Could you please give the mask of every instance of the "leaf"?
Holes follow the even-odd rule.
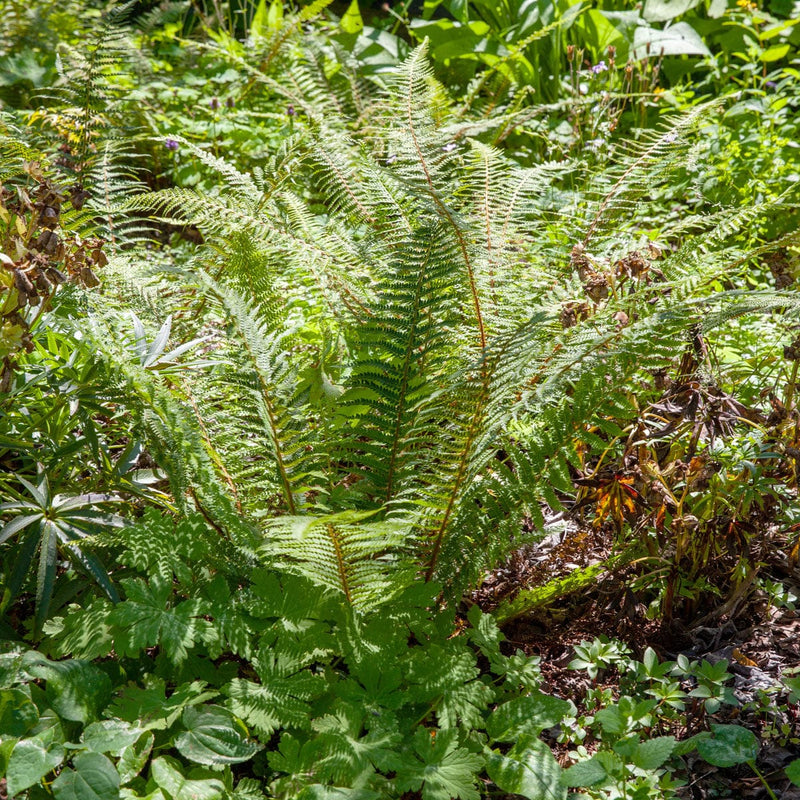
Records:
[[[632,758],[632,763],[639,768],[647,770],[654,770],[659,768],[665,763],[672,753],[675,747],[676,741],[674,737],[670,736],[658,737],[639,743],[635,753]]]
[[[109,759],[98,753],[86,752],[73,758],[73,769],[65,768],[51,786],[56,800],[118,800],[120,793],[119,775]]]
[[[13,797],[38,782],[46,775],[58,766],[64,760],[65,750],[61,745],[57,743],[48,748],[39,738],[35,737],[17,742],[11,753],[6,774],[8,796]]]
[[[345,33],[352,34],[360,34],[364,27],[359,8],[358,0],[353,0],[341,18],[340,26]]]
[[[247,740],[247,731],[242,722],[226,709],[220,706],[188,707],[183,713],[182,720],[187,730],[180,734],[175,741],[175,746],[183,756],[198,763],[210,766],[239,763],[249,760],[262,746]]]
[[[785,57],[791,49],[791,45],[787,43],[788,44],[774,45],[761,52],[760,59],[765,62],[770,62],[779,60]]]
[[[91,751],[99,753],[118,753],[138,740],[143,730],[119,719],[111,719],[90,724],[84,731],[82,739],[83,745]]]
[[[2,689],[0,693],[0,729],[4,736],[21,737],[31,728],[35,725],[39,718],[39,713],[36,707],[29,697],[22,691],[18,689]]]
[[[786,766],[785,771],[786,777],[796,786],[800,786],[800,759],[795,759]]]
[[[149,758],[154,742],[154,734],[150,731],[141,736],[138,741],[124,748],[121,753],[117,766],[118,771],[120,775],[120,781],[122,785],[126,784],[139,774]]]
[[[759,753],[759,742],[754,733],[746,728],[736,725],[712,725],[712,737],[697,741],[697,753],[706,761],[715,766],[723,768],[754,761]]]
[[[578,762],[565,771],[562,775],[561,784],[567,787],[588,787],[606,779],[607,773],[605,768],[595,756],[585,761]]]
[[[167,698],[165,684],[162,680],[155,680],[152,685],[140,687],[131,683],[127,684],[111,706],[110,711],[115,716],[142,727],[147,730],[153,729],[157,730],[169,728],[180,715],[186,706],[200,704],[217,696],[218,691],[205,691],[206,684],[202,681],[195,681],[190,684],[180,684],[171,695]]]
[[[536,691],[526,696],[511,699],[497,707],[488,718],[485,729],[493,741],[513,741],[524,735],[538,736],[542,730],[559,724],[564,716],[569,713],[570,707],[569,702]]]
[[[698,5],[702,0],[646,0],[642,14],[645,19],[651,22],[661,22],[670,20],[675,18]]]
[[[481,757],[458,746],[457,731],[453,729],[442,730],[419,728],[414,735],[414,748],[418,759],[406,759],[398,765],[396,783],[400,790],[422,791],[422,800],[450,800],[455,797],[464,800],[479,800],[479,795],[475,788],[477,773],[484,764]]]
[[[127,599],[115,607],[108,618],[122,630],[116,641],[116,648],[120,653],[134,657],[142,650],[159,644],[172,663],[179,664],[186,659],[188,650],[202,634],[207,625],[201,618],[205,610],[198,600],[188,600],[171,607],[172,586],[160,576],[154,575],[148,584],[140,578],[121,580],[127,594]]]
[[[710,55],[710,52],[700,36],[688,23],[679,22],[661,30],[648,27],[638,27],[634,33],[634,43],[633,58],[638,60],[649,56],[658,58],[663,51],[664,56],[679,55]]]
[[[559,784],[562,771],[550,749],[545,743],[534,739],[521,755],[514,758],[493,752],[487,759],[487,774],[501,790],[535,800],[566,800],[566,787]]]
[[[107,675],[91,663],[76,659],[58,662],[50,661],[39,653],[31,652],[23,658],[23,669],[33,677],[46,680],[46,695],[51,707],[64,719],[77,722],[89,723],[97,719],[108,704],[111,698],[111,681]]]
[[[221,781],[215,779],[199,780],[187,780],[174,765],[174,760],[163,757],[153,760],[151,767],[151,775],[156,784],[167,792],[173,800],[218,800],[224,796],[224,786]]]

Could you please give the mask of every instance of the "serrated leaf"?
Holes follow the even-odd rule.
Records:
[[[593,757],[585,761],[578,762],[563,772],[561,779],[562,785],[566,787],[589,787],[604,780],[607,776],[606,770],[602,763]]]
[[[537,691],[523,697],[514,698],[498,706],[487,719],[486,730],[493,741],[514,741],[524,735],[538,736],[544,729],[558,725],[571,708],[568,702]]]
[[[316,693],[319,687],[319,680],[308,672],[304,671],[287,677],[265,674],[260,683],[236,678],[222,690],[230,697],[232,711],[245,721],[262,736],[270,736],[278,727],[287,726],[304,728],[308,726],[310,715],[310,705],[305,701]]]
[[[9,759],[6,775],[8,797],[15,797],[21,792],[37,783],[46,775],[58,766],[64,760],[65,750],[60,744],[55,744],[48,748],[42,741],[35,737],[30,739],[23,739],[14,746]]]
[[[560,784],[562,771],[549,747],[539,740],[533,740],[528,748],[520,756],[512,757],[493,752],[487,759],[487,772],[489,776],[500,789],[533,800],[566,800],[566,787]]]
[[[697,741],[697,753],[706,761],[714,766],[723,768],[754,761],[759,753],[759,742],[754,733],[746,728],[736,725],[712,725],[712,737]]]
[[[187,730],[180,734],[175,741],[175,746],[182,755],[192,761],[209,766],[239,763],[249,760],[262,746],[248,740],[246,727],[231,712],[220,706],[189,707],[183,712],[182,721]]]
[[[647,770],[654,770],[662,766],[669,758],[675,747],[676,741],[674,737],[669,736],[658,737],[639,743],[635,752],[632,757],[632,763],[639,768]]]
[[[140,578],[121,580],[128,598],[116,606],[110,615],[110,620],[120,629],[115,641],[117,651],[134,658],[142,649],[160,644],[169,659],[178,665],[185,660],[188,650],[202,635],[208,623],[200,617],[206,612],[203,604],[196,600],[188,600],[171,605],[172,585],[160,576],[154,575],[148,584]]]
[[[118,800],[120,793],[119,775],[109,759],[98,753],[86,752],[73,758],[73,769],[65,768],[51,786],[56,800]]]
[[[796,759],[788,764],[785,769],[786,777],[796,786],[800,786],[800,759]]]
[[[481,757],[458,746],[458,735],[455,729],[440,730],[419,728],[414,735],[414,749],[418,759],[405,759],[397,768],[396,785],[401,790],[421,791],[423,800],[451,800],[456,797],[462,800],[479,800],[479,795],[475,788],[476,776],[484,764]]]

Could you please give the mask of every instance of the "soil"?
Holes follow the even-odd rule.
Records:
[[[714,715],[705,714],[702,705],[688,710],[685,726],[668,732],[683,739],[716,723],[737,723],[752,729],[762,743],[757,765],[780,800],[800,800],[800,788],[792,786],[783,774],[783,768],[800,754],[800,704],[789,705],[785,690],[775,692],[770,703],[759,690],[769,690],[780,685],[780,678],[800,675],[800,611],[770,604],[764,592],[755,590],[733,608],[704,609],[692,619],[649,619],[644,599],[630,588],[636,567],[629,566],[603,575],[593,586],[505,623],[503,630],[510,648],[540,657],[544,691],[572,700],[580,709],[588,689],[602,687],[618,693],[620,675],[612,668],[592,683],[585,672],[569,669],[574,645],[603,635],[623,642],[639,661],[647,647],[653,647],[661,660],[674,660],[681,653],[693,660],[728,661],[734,677],[732,687],[741,707],[725,705]],[[612,553],[613,531],[587,528],[564,517],[556,533],[515,553],[509,561],[489,575],[472,599],[488,612],[519,590],[534,587],[577,569],[604,561]],[[694,754],[686,755],[687,785],[678,791],[684,800],[768,800],[769,794],[748,766],[720,769],[706,763]],[[799,573],[779,559],[779,563],[762,566],[769,576],[800,596]],[[566,747],[553,743],[556,756],[565,764],[568,760]],[[762,698],[757,711],[749,705]]]

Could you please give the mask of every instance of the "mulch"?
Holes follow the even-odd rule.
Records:
[[[708,607],[700,620],[649,619],[645,603],[629,588],[633,568],[627,567],[603,576],[593,586],[508,622],[502,627],[510,649],[541,657],[542,690],[572,700],[580,708],[590,688],[607,688],[617,694],[620,677],[612,667],[594,684],[584,672],[569,669],[574,645],[603,635],[623,642],[639,660],[648,646],[653,648],[661,660],[674,660],[681,653],[693,660],[728,661],[739,708],[725,705],[714,715],[707,715],[701,706],[688,708],[685,726],[669,731],[682,739],[715,723],[740,724],[752,729],[763,744],[756,764],[780,800],[800,800],[800,791],[783,776],[783,768],[800,754],[800,705],[789,706],[785,690],[778,689],[781,677],[800,676],[800,611],[772,606],[763,592],[756,590],[732,612],[709,620]],[[564,517],[539,544],[521,548],[504,564],[490,574],[471,599],[489,612],[520,589],[530,588],[607,559],[611,553],[614,536],[609,530],[587,528]],[[747,765],[728,769],[715,768],[692,753],[685,757],[687,783],[678,793],[686,800],[768,800],[769,794]],[[784,561],[771,575],[800,597],[800,581],[796,570],[788,569]],[[566,747],[551,743],[561,763],[567,763]],[[774,691],[772,703],[765,699],[764,691]],[[761,698],[758,710],[748,706]]]

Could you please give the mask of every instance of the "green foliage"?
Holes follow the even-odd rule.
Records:
[[[12,796],[167,800],[349,797],[477,800],[485,792],[564,800],[578,787],[584,797],[674,798],[684,755],[692,750],[720,767],[756,762],[756,740],[741,726],[717,725],[682,743],[675,740],[691,708],[700,721],[737,701],[725,663],[659,662],[651,649],[636,663],[616,641],[579,644],[570,666],[593,684],[572,702],[543,692],[537,659],[512,649],[496,624],[592,584],[603,571],[649,557],[657,565],[633,588],[660,593],[652,607],[670,616],[679,595],[696,604],[719,587],[702,581],[724,513],[743,519],[768,506],[790,483],[772,446],[794,447],[795,344],[780,367],[785,415],[773,426],[733,438],[727,417],[707,438],[714,402],[738,419],[748,409],[713,386],[714,366],[699,359],[702,343],[718,344],[752,400],[763,386],[741,352],[770,378],[778,349],[748,331],[783,330],[799,308],[795,292],[767,290],[761,261],[768,261],[778,290],[791,287],[794,97],[787,58],[797,28],[745,5],[648,2],[636,10],[569,3],[427,3],[422,18],[383,31],[353,3],[336,19],[323,0],[295,9],[263,2],[164,7],[128,26],[114,10],[59,48],[59,84],[42,93],[39,110],[2,119],[0,208],[3,389],[0,404],[4,637],[0,652],[0,771]],[[493,617],[474,606],[462,619],[463,599],[489,569],[541,534],[545,511],[591,500],[596,528],[609,522],[622,537],[645,495],[623,471],[607,479],[600,466],[617,457],[663,488],[661,504],[627,551],[506,601]],[[34,43],[24,58],[0,46],[0,76],[20,103],[53,72],[27,9],[16,8],[0,24],[14,41]],[[147,214],[163,244],[179,231],[193,246],[133,248]],[[725,107],[704,101],[733,66],[743,94]],[[654,390],[650,376],[676,368],[690,398],[674,417],[683,395]],[[103,295],[52,285],[60,266],[89,288],[109,259]],[[756,579],[740,556],[730,602]],[[618,697],[597,682],[614,669],[624,674]],[[569,768],[559,767],[550,745],[569,744]],[[702,463],[712,456],[723,467],[699,482]]]

